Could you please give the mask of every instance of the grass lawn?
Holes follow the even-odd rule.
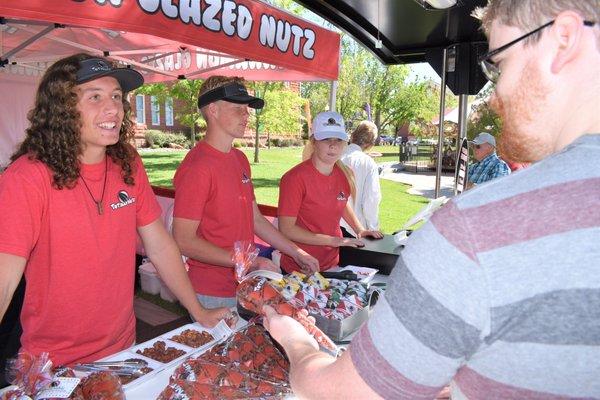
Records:
[[[252,169],[252,178],[258,203],[277,206],[279,179],[286,171],[301,161],[302,148],[274,148],[260,150],[260,162],[256,164],[252,162],[254,153],[252,149],[242,149],[250,160]],[[391,233],[401,228],[403,224],[428,202],[426,198],[405,193],[409,186],[403,184],[381,179],[382,198],[380,209],[380,220],[382,232]],[[140,152],[151,183],[157,186],[172,187],[172,178],[176,169],[186,154],[186,151],[145,151]],[[384,153],[383,157],[377,158],[376,162],[397,161],[397,147],[391,146],[379,146],[372,150]]]
[[[368,151],[371,152],[376,153],[380,153],[383,155],[380,157],[376,157],[375,160],[377,163],[390,162],[399,162],[399,146],[387,145],[385,146],[375,146]]]

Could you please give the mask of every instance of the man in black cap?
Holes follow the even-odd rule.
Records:
[[[133,309],[134,266],[136,238],[140,234],[147,253],[164,281],[194,318],[206,326],[213,326],[221,319],[230,315],[229,309],[206,310],[199,304],[185,271],[178,248],[159,219],[161,211],[150,186],[139,156],[130,144],[134,127],[129,118],[130,107],[124,95],[144,83],[141,74],[129,68],[117,68],[108,60],[85,54],[77,54],[58,61],[49,68],[41,80],[24,142],[12,157],[12,162],[0,179],[0,319],[3,314],[22,275],[26,277],[26,290],[21,317],[23,328],[22,349],[35,355],[46,351],[55,365],[94,361],[127,348],[135,343],[135,317]]]
[[[289,255],[307,270],[318,271],[318,261],[281,235],[260,212],[255,200],[249,163],[244,153],[231,147],[234,139],[243,137],[248,121],[250,107],[256,109],[264,107],[264,101],[248,94],[241,77],[212,76],[204,82],[200,90],[198,104],[207,125],[206,137],[190,151],[178,169],[174,177],[175,197],[173,235],[183,254],[189,258],[188,262],[190,279],[202,304],[211,307],[223,306],[231,307],[236,305],[235,294],[236,283],[233,270],[232,249],[236,241],[253,242],[255,234],[284,253]],[[270,260],[258,257],[256,268],[279,270]]]

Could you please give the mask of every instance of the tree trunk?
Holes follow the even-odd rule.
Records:
[[[377,127],[379,132],[379,135],[381,135],[381,110],[378,108],[376,111],[374,121],[373,121]]]
[[[259,144],[260,146],[259,137],[259,121],[258,115],[255,120],[256,120],[255,133],[255,144],[254,159],[254,163],[259,163]]]
[[[193,148],[195,144],[195,123],[192,123],[190,126],[190,144],[191,142],[190,148]]]

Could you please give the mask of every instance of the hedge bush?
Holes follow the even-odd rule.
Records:
[[[302,146],[304,142],[300,139],[290,138],[271,138],[270,140],[271,146],[278,147]]]
[[[147,130],[145,133],[146,139],[150,147],[157,148],[168,148],[170,143],[176,144],[185,147],[189,148],[190,146],[188,137],[182,133],[175,133],[165,132],[158,130]]]

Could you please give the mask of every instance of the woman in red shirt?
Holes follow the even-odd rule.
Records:
[[[313,151],[309,158],[288,171],[281,179],[280,186],[278,214],[280,231],[301,248],[319,260],[320,270],[326,270],[338,264],[339,258],[339,247],[344,246],[361,247],[365,245],[360,238],[367,236],[378,238],[384,237],[380,231],[367,231],[355,216],[348,199],[354,192],[353,174],[340,160],[348,141],[348,137],[342,116],[334,112],[324,112],[317,115],[313,121],[311,141]],[[338,222],[343,217],[358,234],[358,238],[343,238]],[[282,254],[281,268],[287,272],[301,269],[292,258]]]

